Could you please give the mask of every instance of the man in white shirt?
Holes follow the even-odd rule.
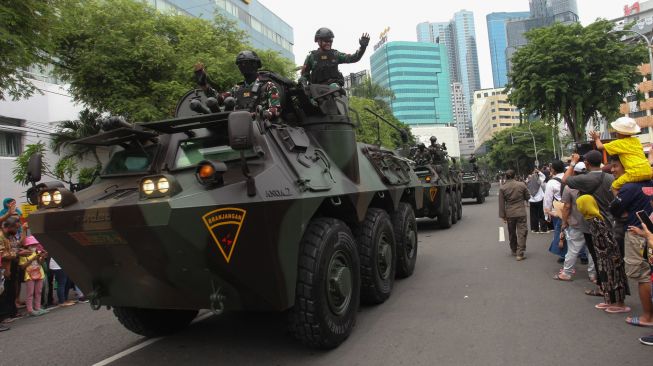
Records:
[[[526,183],[532,198],[529,199],[530,215],[530,225],[532,233],[549,232],[548,227],[544,215],[543,207],[544,191],[542,188],[545,178],[544,174],[536,168],[533,173],[528,178]]]
[[[561,230],[561,220],[559,217],[560,213],[555,211],[553,207],[553,201],[561,201],[562,179],[564,175],[565,169],[564,163],[559,160],[554,160],[551,165],[551,173],[552,177],[547,183],[543,202],[544,208],[544,212],[552,223],[554,227],[554,232],[551,244],[549,250],[552,253],[558,255],[558,262],[563,264],[566,253],[566,245],[560,236]],[[563,245],[559,246],[560,241],[563,241]]]

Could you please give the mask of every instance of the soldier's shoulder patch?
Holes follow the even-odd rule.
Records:
[[[215,243],[224,257],[228,264],[231,260],[246,214],[246,210],[238,208],[230,208],[232,207],[214,210],[205,214],[202,218]]]

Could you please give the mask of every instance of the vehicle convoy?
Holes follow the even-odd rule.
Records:
[[[451,165],[445,149],[439,144],[435,143],[435,137],[431,137],[432,144],[427,151],[422,143],[412,156],[415,163],[414,169],[423,186],[424,202],[422,209],[415,210],[416,217],[426,217],[437,220],[437,224],[440,228],[447,229],[462,219],[462,182],[459,171]]]
[[[303,343],[316,348],[335,348],[351,334],[360,303],[380,304],[390,296],[395,278],[409,277],[414,271],[417,253],[417,232],[414,212],[423,212],[423,185],[405,158],[378,146],[355,142],[355,119],[350,118],[345,90],[310,84],[308,91],[289,81],[269,74],[280,86],[283,110],[279,118],[270,122],[263,113],[214,111],[201,91],[192,90],[179,102],[174,119],[132,125],[114,117],[104,121],[104,132],[76,142],[82,144],[115,147],[97,182],[75,194],[58,182],[38,183],[29,194],[40,206],[29,218],[31,230],[87,295],[95,309],[108,305],[126,329],[147,336],[165,335],[185,328],[201,309],[287,312],[290,332]],[[39,163],[36,157],[30,163],[30,181],[40,181]]]
[[[463,187],[462,192],[462,198],[475,198],[477,203],[481,204],[485,202],[485,197],[489,196],[489,191],[491,187],[491,184],[488,177],[480,172],[476,169],[465,169],[462,174]]]

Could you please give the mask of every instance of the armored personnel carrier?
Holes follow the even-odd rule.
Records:
[[[488,177],[477,170],[469,168],[462,172],[462,177],[463,185],[462,194],[462,198],[475,198],[477,203],[481,204],[485,202],[485,197],[489,196],[489,191],[491,187],[491,184]]]
[[[38,201],[39,209],[29,217],[31,231],[89,297],[94,308],[111,307],[118,320],[129,330],[149,337],[170,334],[187,326],[201,309],[287,312],[290,332],[309,347],[334,348],[350,336],[360,303],[380,304],[390,296],[395,277],[409,277],[414,271],[417,254],[417,233],[414,211],[423,212],[424,186],[405,159],[382,147],[355,142],[355,119],[350,119],[345,92],[311,84],[309,92],[281,79],[283,114],[277,121],[266,120],[263,113],[215,111],[200,91],[190,91],[178,104],[175,119],[133,125],[114,119],[106,120],[104,132],[76,143],[115,148],[98,181],[75,195],[58,182],[40,183],[31,190],[32,199]],[[30,180],[37,183],[40,178],[38,157],[30,165]]]

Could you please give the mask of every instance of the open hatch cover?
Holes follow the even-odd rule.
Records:
[[[70,142],[76,144],[103,146],[108,146],[117,145],[136,140],[143,140],[155,138],[158,135],[152,132],[140,131],[125,127],[116,129]]]
[[[153,122],[139,123],[141,127],[164,133],[171,134],[202,128],[208,128],[222,126],[226,126],[228,122],[228,117],[231,112],[221,112],[209,114],[199,115],[181,118],[177,118]]]

